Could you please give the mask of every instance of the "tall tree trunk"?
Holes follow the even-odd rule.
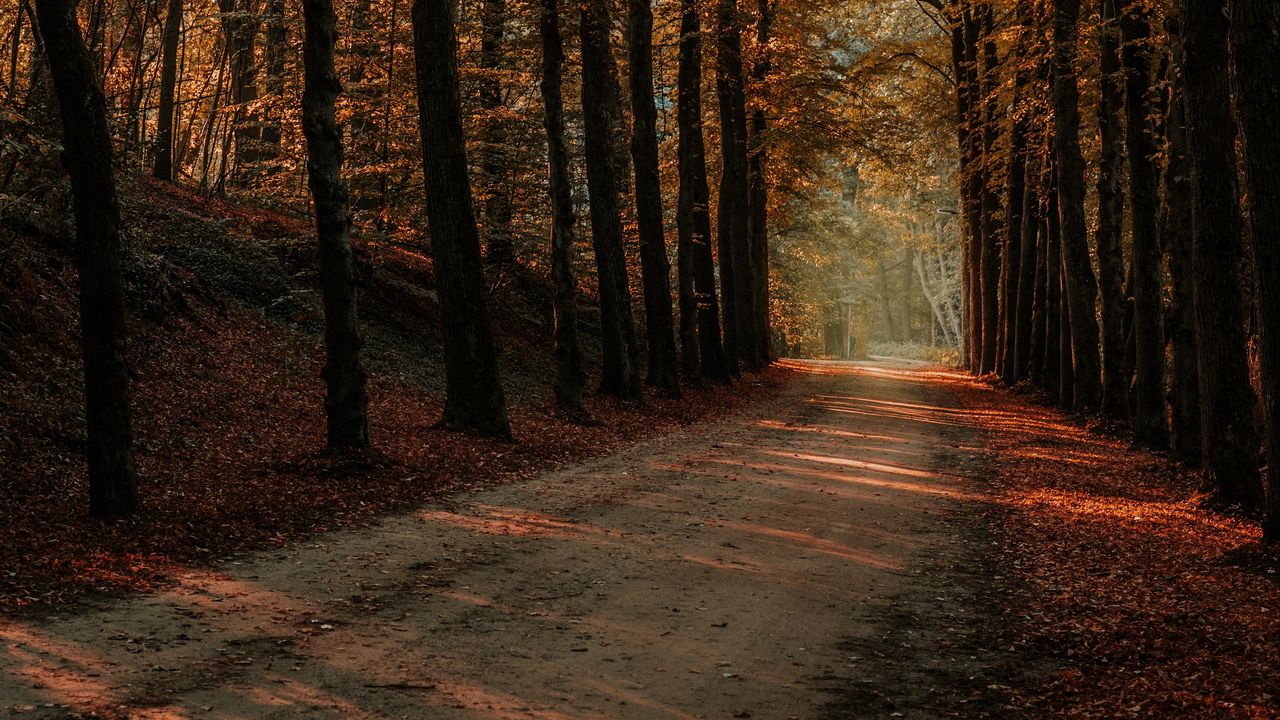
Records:
[[[993,12],[991,3],[984,3],[978,8],[982,47],[982,65],[979,83],[981,97],[982,156],[980,252],[981,313],[982,317],[981,372],[985,374],[996,371],[998,342],[1001,326],[999,321],[1000,241],[1000,199],[993,179],[1001,174],[998,166],[999,158],[995,150],[999,121],[999,62],[995,39]]]
[[[420,128],[422,141],[427,217],[443,327],[446,379],[446,399],[442,423],[445,427],[473,429],[495,437],[510,438],[510,427],[490,323],[478,234],[472,201],[461,118],[453,0],[415,0],[412,11]]]
[[[741,31],[737,0],[718,0],[717,94],[719,99],[721,123],[722,171],[719,198],[719,223],[722,281],[726,331],[726,360],[732,370],[741,361],[750,369],[757,368],[754,353],[756,342],[753,318],[755,278],[748,235],[749,196],[748,187],[747,133],[743,68],[741,54]],[[725,263],[732,267],[726,278]]]
[[[1229,81],[1228,22],[1226,0],[1181,0],[1183,73],[1192,192],[1193,259],[1203,462],[1210,485],[1223,500],[1260,504],[1258,438],[1251,414],[1257,400],[1250,384],[1246,353],[1245,312],[1241,295],[1240,272],[1243,249],[1235,157],[1236,127],[1232,114]]]
[[[583,394],[586,380],[582,365],[577,316],[577,288],[573,266],[577,232],[565,132],[565,124],[562,92],[563,42],[559,25],[559,0],[541,0],[540,28],[543,56],[541,91],[544,104],[544,122],[548,140],[549,182],[552,217],[551,245],[554,298],[554,351],[556,364],[555,395],[559,408],[574,414],[582,413]]]
[[[1126,148],[1128,157],[1132,244],[1131,270],[1133,279],[1133,330],[1135,350],[1136,398],[1134,418],[1135,445],[1163,450],[1168,447],[1169,435],[1165,396],[1165,341],[1163,329],[1162,260],[1157,224],[1158,202],[1156,130],[1151,120],[1151,69],[1149,42],[1150,31],[1149,18],[1142,0],[1130,0],[1120,21],[1124,44],[1122,56],[1125,79]]]
[[[722,345],[712,246],[712,237],[702,113],[702,35],[698,0],[682,0],[682,7],[678,83],[678,112],[679,202],[677,218],[680,249],[682,336],[686,341],[696,313],[697,359],[699,372],[707,377],[724,378],[728,377]],[[691,286],[694,301],[691,308],[687,294]],[[686,344],[685,351],[687,368],[690,350]]]
[[[90,513],[96,516],[126,516],[138,511],[137,479],[132,450],[124,295],[121,262],[120,214],[112,168],[112,146],[106,116],[105,102],[92,56],[83,39],[75,12],[76,0],[36,0],[37,15],[64,127],[64,161],[71,179],[76,230],[76,256],[80,288],[80,328],[85,371],[85,405]]]
[[[1165,167],[1163,173],[1164,190],[1159,223],[1160,242],[1168,256],[1168,275],[1171,280],[1170,300],[1165,328],[1171,345],[1170,413],[1171,417],[1170,449],[1173,457],[1197,467],[1201,460],[1201,431],[1195,310],[1192,223],[1192,193],[1187,146],[1185,103],[1182,92],[1180,43],[1175,30],[1173,37],[1176,59],[1170,73],[1169,116],[1166,122]]]
[[[231,132],[235,142],[235,183],[244,186],[255,176],[259,157],[260,126],[255,113],[248,110],[248,105],[258,99],[255,53],[258,19],[250,4],[253,0],[219,0],[230,75],[230,87],[231,102],[234,106]],[[224,156],[223,172],[228,161]]]
[[[1040,199],[1033,182],[1027,182],[1022,202],[1023,214],[1021,222],[1018,272],[1014,279],[1016,286],[1015,317],[1013,323],[1013,346],[1012,365],[1006,382],[1015,383],[1029,376],[1034,317],[1033,310],[1036,287],[1036,249],[1040,219],[1038,210]]]
[[[360,352],[362,341],[358,329],[356,291],[353,279],[354,262],[349,239],[348,191],[343,176],[343,148],[335,114],[335,102],[341,90],[334,64],[334,49],[337,38],[337,20],[332,0],[303,0],[305,35],[303,50],[304,88],[302,99],[302,129],[307,140],[309,185],[315,205],[321,290],[324,304],[326,361],[323,376],[326,382],[327,439],[329,448],[366,449],[369,445],[368,404]]]
[[[1261,388],[1265,421],[1264,435],[1267,455],[1266,500],[1263,528],[1265,544],[1280,541],[1280,463],[1276,459],[1280,451],[1280,177],[1280,118],[1275,114],[1280,105],[1280,87],[1273,76],[1280,63],[1280,6],[1272,0],[1231,0],[1231,67],[1236,113],[1239,120],[1246,173],[1250,236],[1252,245],[1260,341]]]
[[[1024,258],[1022,235],[1024,231],[1027,195],[1027,136],[1029,119],[1022,105],[1030,71],[1020,66],[1015,75],[1010,126],[1009,155],[1006,178],[1006,212],[1001,287],[1003,353],[999,363],[1002,380],[1009,385],[1018,381],[1024,370],[1017,365],[1017,335],[1018,319],[1021,313],[1020,280]],[[1025,54],[1029,31],[1023,29],[1016,44],[1018,54]],[[1019,24],[1026,24],[1026,11],[1019,7]]]
[[[1059,324],[1060,340],[1058,397],[1060,406],[1065,409],[1073,408],[1076,389],[1076,382],[1072,328],[1071,305],[1069,298],[1069,285],[1065,256],[1059,258],[1062,264],[1060,276],[1060,288],[1059,293],[1062,300],[1059,304],[1060,317]],[[1065,251],[1065,245],[1060,242],[1060,249]]]
[[[1090,259],[1084,210],[1084,163],[1079,142],[1080,117],[1078,103],[1079,95],[1075,67],[1079,6],[1079,0],[1054,0],[1053,44],[1054,66],[1053,102],[1054,106],[1054,144],[1057,167],[1061,240],[1065,271],[1066,301],[1069,305],[1071,348],[1062,352],[1072,357],[1074,370],[1073,407],[1079,411],[1090,412],[1098,410],[1101,399],[1101,377],[1098,324],[1096,320],[1098,288]]]
[[[1121,115],[1124,109],[1124,79],[1121,73],[1119,5],[1123,0],[1101,0],[1102,24],[1099,31],[1100,79],[1101,94],[1098,111],[1101,144],[1097,187],[1098,195],[1098,226],[1096,235],[1102,322],[1102,412],[1111,418],[1127,417],[1129,377],[1125,354],[1124,318],[1126,311],[1124,280],[1125,273],[1123,251],[1121,244],[1125,202],[1121,185],[1124,155],[1124,130]]]
[[[748,241],[754,280],[752,313],[756,343],[753,349],[755,364],[762,366],[769,362],[771,353],[770,340],[772,333],[769,312],[768,190],[767,166],[768,122],[760,99],[751,112],[749,141],[750,151],[748,166]],[[772,68],[769,46],[773,11],[769,0],[757,0],[756,46],[758,55],[752,69],[752,79],[758,95],[765,94],[765,85]]]
[[[287,26],[285,0],[266,0],[266,30],[264,48],[265,69],[264,96],[266,106],[259,114],[261,118],[259,154],[260,173],[273,174],[280,170],[283,108],[283,95],[285,87],[285,58],[289,51],[287,44]]]
[[[648,345],[648,368],[646,383],[678,394],[679,378],[670,278],[670,267],[666,249],[657,132],[657,113],[654,98],[652,45],[653,19],[650,0],[628,0],[629,78],[633,115],[631,148],[635,178],[635,191]]]
[[[602,393],[632,398],[641,394],[638,354],[621,227],[617,161],[612,142],[614,123],[619,110],[615,79],[611,71],[610,23],[607,0],[587,0],[582,6],[580,29],[583,73],[581,97],[585,129],[584,138],[593,243],[598,274],[603,352]]]
[[[1065,300],[1061,292],[1061,244],[1060,217],[1058,205],[1059,191],[1055,173],[1052,187],[1047,191],[1048,203],[1046,216],[1045,273],[1046,298],[1045,305],[1045,336],[1042,384],[1057,401],[1061,399],[1061,375],[1059,371],[1062,355],[1071,353],[1070,345],[1062,346],[1060,327],[1062,313],[1060,306]]]
[[[155,161],[152,174],[157,179],[171,182],[175,179],[174,154],[175,98],[178,48],[181,35],[183,0],[169,0],[166,22],[163,30],[160,93],[155,141]]]
[[[483,0],[481,11],[481,40],[479,56],[479,105],[483,118],[481,150],[478,166],[481,175],[479,185],[482,196],[484,234],[486,241],[486,260],[491,263],[502,264],[514,262],[515,258],[511,227],[513,212],[511,189],[505,179],[509,171],[508,150],[509,141],[507,123],[503,116],[502,85],[498,76],[502,66],[507,10],[506,0]]]

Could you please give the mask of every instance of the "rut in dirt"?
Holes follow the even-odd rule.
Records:
[[[474,494],[383,521],[371,528],[333,533],[291,549],[247,557],[210,572],[192,572],[170,591],[101,602],[67,615],[0,625],[9,652],[0,657],[0,710],[24,712],[26,717],[61,718],[81,713],[152,718],[810,718],[862,716],[841,697],[882,677],[889,661],[857,655],[851,649],[902,630],[901,598],[939,556],[963,557],[964,537],[948,519],[976,496],[964,474],[973,439],[962,409],[929,379],[935,368],[915,363],[881,361],[869,363],[797,363],[798,381],[736,418],[688,429],[572,469]],[[919,649],[904,648],[898,660],[912,659]],[[928,695],[928,686],[893,691]]]

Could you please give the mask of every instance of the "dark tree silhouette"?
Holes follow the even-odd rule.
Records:
[[[511,433],[490,324],[478,234],[472,202],[464,140],[460,118],[456,39],[452,0],[415,0],[412,11],[420,128],[427,199],[426,208],[444,335],[446,398],[442,424],[447,427],[472,429],[506,439]]]
[[[129,374],[126,352],[126,325],[121,256],[120,215],[112,165],[113,155],[104,98],[91,53],[86,46],[75,14],[76,0],[36,0],[37,17],[62,118],[65,150],[62,157],[71,179],[76,233],[76,258],[80,288],[80,325],[85,374],[85,404],[90,514],[106,517],[134,514],[139,508],[130,419]]]
[[[356,291],[353,279],[354,263],[349,237],[350,227],[347,186],[342,176],[344,156],[341,135],[335,119],[335,102],[341,90],[334,64],[334,49],[337,38],[337,20],[332,0],[303,0],[305,35],[303,47],[304,79],[302,127],[307,143],[309,184],[315,206],[321,289],[325,315],[325,364],[327,433],[328,447],[366,449],[369,445],[368,403],[360,351],[362,343],[358,328]]]

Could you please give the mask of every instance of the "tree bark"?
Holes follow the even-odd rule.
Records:
[[[749,208],[747,134],[743,68],[741,54],[741,28],[736,0],[718,0],[717,94],[719,99],[721,124],[722,174],[720,186],[718,216],[721,273],[725,314],[727,365],[734,371],[740,361],[750,369],[757,369],[754,353],[756,347],[755,326],[753,319],[755,277],[748,233]],[[727,275],[725,265],[731,266]]]
[[[471,429],[500,438],[510,438],[510,427],[490,323],[477,226],[475,220],[461,120],[453,0],[415,0],[412,11],[420,128],[422,140],[427,217],[443,327],[446,379],[446,401],[441,425],[451,428]]]
[[[983,3],[978,8],[980,30],[982,41],[982,65],[979,83],[981,98],[981,190],[980,267],[982,332],[981,337],[981,370],[983,374],[995,372],[1001,325],[999,321],[1000,296],[999,287],[1001,268],[1000,235],[1000,199],[993,179],[1001,174],[998,167],[999,157],[995,150],[999,121],[999,62],[995,39],[993,12],[991,3]]]
[[[1018,272],[1014,279],[1016,284],[1016,299],[1014,307],[1012,367],[1006,382],[1015,383],[1029,376],[1034,317],[1034,307],[1036,287],[1036,264],[1038,231],[1040,226],[1039,207],[1040,198],[1033,183],[1027,182],[1022,202],[1023,214],[1021,222]]]
[[[506,0],[484,0],[481,9],[481,39],[479,57],[479,106],[483,117],[481,150],[478,166],[481,175],[479,184],[483,198],[483,219],[487,261],[496,264],[507,264],[515,261],[511,224],[513,215],[510,185],[504,180],[509,172],[508,149],[509,144],[507,122],[502,116],[502,85],[498,77],[502,64],[507,8]]]
[[[1101,400],[1101,377],[1098,324],[1096,320],[1098,287],[1090,259],[1084,210],[1084,163],[1079,142],[1079,95],[1075,67],[1079,6],[1079,0],[1054,0],[1053,44],[1054,50],[1054,144],[1057,167],[1062,254],[1064,258],[1066,301],[1069,305],[1071,348],[1062,350],[1074,360],[1073,409],[1084,412],[1097,411]]]
[[[1045,300],[1044,358],[1042,362],[1042,384],[1057,401],[1061,399],[1061,382],[1060,363],[1062,354],[1071,354],[1070,346],[1062,346],[1060,327],[1062,313],[1060,306],[1065,300],[1061,292],[1061,248],[1060,219],[1058,204],[1059,192],[1056,177],[1047,193],[1048,201],[1046,216],[1046,237],[1044,262],[1046,295]]]
[[[1169,441],[1168,418],[1165,399],[1165,341],[1163,329],[1163,284],[1160,243],[1157,228],[1158,199],[1156,130],[1151,120],[1151,62],[1149,17],[1141,0],[1130,0],[1120,21],[1124,44],[1122,58],[1125,80],[1126,145],[1128,158],[1132,251],[1134,363],[1136,382],[1134,424],[1135,444],[1146,448],[1167,449]]]
[[[1012,104],[1013,112],[1010,123],[1009,155],[1006,178],[1005,201],[1006,213],[1001,285],[1002,351],[999,367],[1002,380],[1010,385],[1018,381],[1024,371],[1017,363],[1017,330],[1021,307],[1020,281],[1024,257],[1022,236],[1024,232],[1028,184],[1026,180],[1028,119],[1022,106],[1030,71],[1020,65],[1015,73]],[[1019,54],[1025,53],[1028,31],[1023,30],[1015,46]],[[1020,7],[1020,23],[1026,23],[1025,11]]]
[[[541,91],[544,104],[544,121],[548,142],[549,183],[552,217],[551,246],[554,299],[554,329],[553,338],[556,373],[554,389],[558,407],[570,413],[581,414],[586,377],[583,371],[577,319],[577,287],[573,266],[577,232],[565,132],[562,81],[564,58],[563,42],[559,25],[559,0],[541,0],[540,28],[543,56]]]
[[[152,174],[157,179],[172,182],[175,176],[175,170],[173,160],[174,154],[175,98],[178,48],[181,35],[183,0],[169,0],[166,22],[163,30],[160,91],[155,142],[155,161]]]
[[[348,190],[343,177],[343,147],[335,116],[335,103],[341,90],[334,64],[334,49],[337,38],[337,20],[332,0],[303,0],[305,35],[303,50],[304,88],[302,99],[302,129],[307,142],[309,184],[315,206],[321,290],[324,304],[326,361],[323,376],[326,382],[327,441],[330,449],[343,448],[366,449],[369,445],[368,403],[361,360],[353,256],[349,240]]]
[[[105,517],[131,515],[138,511],[137,477],[132,450],[124,293],[121,263],[120,213],[112,169],[112,148],[106,115],[105,100],[91,53],[86,46],[75,14],[76,0],[36,0],[37,15],[64,129],[64,161],[71,179],[76,230],[76,256],[80,288],[79,308],[82,348],[85,372],[85,406],[90,514]]]
[[[1257,300],[1262,400],[1265,421],[1264,432],[1267,461],[1265,484],[1264,543],[1280,542],[1280,464],[1275,460],[1280,451],[1280,177],[1280,118],[1275,114],[1280,105],[1280,89],[1273,74],[1280,65],[1280,7],[1272,0],[1231,0],[1231,75],[1242,142],[1247,188],[1247,204]]]
[[[1170,423],[1170,449],[1174,457],[1192,466],[1199,466],[1201,459],[1201,431],[1196,339],[1192,229],[1192,196],[1181,75],[1181,60],[1176,29],[1173,36],[1176,60],[1171,70],[1165,147],[1166,163],[1163,174],[1164,189],[1159,222],[1160,241],[1167,256],[1171,291],[1165,328],[1171,344]]]
[[[1126,360],[1124,322],[1126,307],[1124,288],[1125,273],[1122,240],[1125,200],[1121,185],[1123,170],[1125,133],[1121,117],[1125,107],[1125,88],[1119,53],[1121,36],[1119,17],[1119,0],[1101,0],[1102,25],[1099,30],[1100,84],[1101,91],[1098,112],[1101,145],[1097,186],[1098,198],[1098,226],[1096,235],[1102,322],[1102,413],[1117,420],[1127,416],[1129,376]]]
[[[1183,72],[1192,197],[1192,238],[1203,463],[1209,485],[1220,499],[1259,505],[1262,499],[1259,478],[1258,436],[1251,416],[1257,400],[1250,384],[1246,353],[1245,312],[1241,295],[1240,272],[1243,250],[1235,152],[1236,126],[1232,115],[1229,82],[1228,20],[1226,0],[1181,0]]]
[[[631,148],[635,181],[635,192],[642,270],[648,350],[647,384],[679,394],[679,375],[672,304],[670,269],[665,240],[657,129],[657,113],[654,98],[652,45],[653,18],[650,0],[628,0],[629,78],[633,117]]]
[[[587,0],[582,6],[580,29],[583,73],[581,98],[584,117],[584,136],[593,243],[598,274],[603,353],[603,368],[600,392],[628,398],[639,397],[641,390],[637,346],[624,250],[618,191],[618,170],[612,142],[614,124],[619,110],[615,79],[611,71],[610,23],[607,0]]]
[[[747,234],[753,277],[753,318],[756,343],[753,349],[755,365],[763,366],[770,361],[771,352],[770,339],[772,334],[769,313],[768,189],[766,169],[768,159],[768,125],[762,102],[758,100],[751,113],[749,138],[750,152],[748,164],[748,203]],[[769,46],[773,11],[769,0],[757,0],[756,46],[758,55],[752,69],[752,78],[757,94],[764,94],[764,87],[772,68]]]
[[[680,262],[681,328],[686,369],[695,367],[700,374],[715,378],[728,378],[722,344],[712,245],[712,237],[702,113],[702,35],[698,0],[682,0],[681,32],[678,79],[679,173],[680,177],[677,221],[679,236]],[[688,341],[692,328],[696,328],[696,345],[691,348]]]

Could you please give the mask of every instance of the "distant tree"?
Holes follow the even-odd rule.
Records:
[[[727,377],[723,350],[714,266],[702,112],[702,32],[698,0],[681,0],[681,17],[678,82],[679,168],[679,201],[677,217],[681,304],[681,334],[686,370],[696,368],[701,375],[716,378]],[[696,346],[687,341],[692,329],[696,329]]]
[[[678,394],[679,390],[679,373],[671,299],[670,268],[666,250],[657,131],[657,113],[654,99],[653,62],[653,18],[650,0],[628,0],[629,78],[633,122],[631,148],[635,178],[635,192],[648,346],[648,368],[646,383]]]
[[[490,323],[478,234],[472,202],[460,112],[456,40],[452,0],[414,0],[412,15],[427,216],[444,333],[446,399],[442,424],[447,427],[474,429],[491,436],[510,437],[510,428]]]
[[[160,180],[173,181],[175,176],[174,159],[175,93],[177,73],[177,61],[183,13],[183,0],[169,0],[165,25],[163,30],[160,87],[157,126],[155,141],[155,161],[152,175]]]
[[[486,259],[492,263],[511,263],[515,259],[511,225],[513,216],[512,189],[506,179],[509,174],[508,124],[505,118],[500,116],[503,106],[503,87],[499,77],[503,59],[508,9],[506,0],[484,0],[481,6],[481,37],[479,57],[479,102],[482,115],[482,141],[479,145],[480,155],[479,169],[486,244]]]
[[[603,352],[603,368],[600,392],[628,398],[638,397],[641,392],[637,345],[623,242],[618,189],[618,167],[613,145],[613,130],[619,110],[615,76],[611,71],[610,21],[607,0],[586,0],[582,5],[580,29],[583,74],[581,99],[584,118],[584,139],[593,243],[598,274]]]
[[[105,517],[131,515],[139,510],[137,478],[132,449],[124,292],[121,262],[120,214],[112,168],[113,154],[104,98],[93,57],[85,43],[76,15],[76,0],[36,0],[36,11],[63,124],[64,148],[63,159],[71,179],[76,231],[76,257],[80,288],[80,323],[85,376],[85,404],[90,514]]]
[[[581,413],[585,380],[578,337],[577,290],[573,267],[576,238],[576,225],[565,135],[565,125],[562,92],[563,42],[559,25],[559,0],[542,0],[539,26],[543,52],[541,91],[544,104],[544,120],[548,143],[548,157],[552,223],[551,238],[554,323],[553,341],[556,364],[555,394],[558,406],[572,413]]]
[[[1280,88],[1273,75],[1280,64],[1280,6],[1272,0],[1231,0],[1231,68],[1236,112],[1240,125],[1246,173],[1249,223],[1259,320],[1261,375],[1267,459],[1266,506],[1263,526],[1265,543],[1280,542],[1280,425],[1280,176],[1280,116]]]
[[[1184,87],[1192,198],[1193,266],[1203,464],[1211,487],[1224,500],[1260,504],[1258,437],[1252,413],[1257,401],[1250,383],[1246,354],[1245,312],[1241,290],[1242,239],[1236,161],[1237,128],[1232,113],[1229,83],[1228,19],[1226,0],[1180,0]]]
[[[364,449],[370,445],[365,375],[361,362],[353,256],[349,240],[348,188],[343,178],[343,146],[335,115],[335,102],[341,90],[334,64],[334,48],[337,38],[337,20],[332,0],[303,0],[305,35],[303,47],[304,87],[302,98],[302,129],[307,142],[309,183],[315,207],[321,289],[325,314],[325,366],[327,431],[328,447]]]

